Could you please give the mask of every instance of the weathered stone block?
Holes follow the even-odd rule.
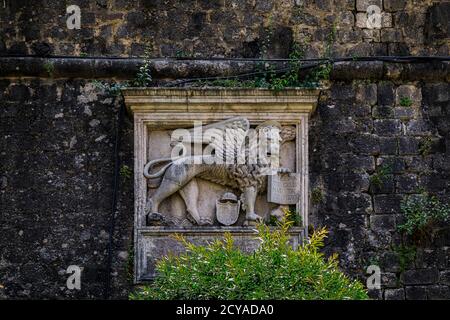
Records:
[[[355,24],[357,28],[363,28],[361,29],[367,28],[367,13],[357,13],[356,16],[356,24]]]
[[[363,32],[362,37],[365,40],[363,41],[372,42],[380,42],[381,37],[380,36],[380,30],[374,29],[365,29],[361,31]]]
[[[374,198],[374,211],[379,214],[382,213],[398,213],[400,212],[400,208],[401,202],[403,199],[403,197],[399,195],[375,195]]]
[[[437,282],[439,278],[439,273],[437,269],[417,269],[415,270],[408,270],[404,272],[402,276],[403,278],[403,282],[407,285],[416,285],[433,284]]]
[[[426,84],[423,88],[423,98],[427,105],[431,106],[434,104],[441,102],[446,102],[450,100],[450,84],[444,83],[428,83],[430,84]]]
[[[394,115],[394,108],[393,108],[389,106],[374,106],[372,110],[372,116],[375,118],[392,118]]]
[[[389,136],[396,135],[401,133],[401,123],[399,120],[391,119],[376,119],[378,120],[374,120],[374,133],[377,134],[381,136]]]
[[[362,34],[360,31],[356,30],[357,31],[347,30],[339,30],[337,36],[338,41],[349,43],[356,43],[362,40]]]
[[[383,12],[381,16],[381,27],[384,28],[391,28],[393,26],[392,15],[392,14],[384,12]]]
[[[434,169],[439,172],[450,172],[450,162],[448,156],[447,156],[444,154],[437,154],[433,156],[433,169]]]
[[[448,38],[450,31],[450,23],[449,25],[450,17],[450,2],[444,2],[442,3],[436,3],[430,8],[428,10],[426,18],[425,31],[427,41],[432,42],[440,39],[444,39]]]
[[[386,28],[381,30],[381,41],[384,42],[399,42],[403,41],[403,36],[400,30],[399,30],[392,28]]]
[[[368,295],[370,299],[379,300],[383,299],[382,298],[382,290],[378,289],[369,289],[368,291]]]
[[[423,27],[425,23],[425,13],[418,11],[401,11],[394,14],[394,18],[395,26],[402,29],[407,37],[413,36],[413,32],[422,29],[422,34],[423,32],[422,26]],[[418,34],[415,36],[419,36]]]
[[[366,12],[369,6],[374,5],[378,6],[381,10],[383,8],[382,1],[383,0],[356,0],[356,7],[357,11],[359,11]]]
[[[398,119],[405,120],[406,120],[418,117],[417,116],[417,110],[413,108],[409,107],[395,107],[394,110],[394,117]]]
[[[356,156],[352,154],[345,154],[343,155],[333,155],[333,156],[330,162],[330,168],[337,170],[341,170],[347,168],[352,168],[351,172],[371,171],[375,171],[375,162],[374,157],[368,156]]]
[[[402,173],[405,169],[405,162],[403,158],[388,156],[390,157],[379,157],[377,160],[377,167],[386,166],[389,168],[390,172],[395,174]]]
[[[383,81],[378,84],[378,104],[384,106],[391,106],[393,105],[395,101],[394,88],[394,83],[390,82]]]
[[[396,106],[402,106],[402,98],[403,100],[407,98],[411,104],[410,107],[418,107],[421,105],[422,99],[422,94],[421,89],[415,86],[411,85],[402,85],[397,88],[396,93]]]
[[[397,154],[398,150],[398,143],[397,138],[393,137],[380,137],[379,140],[379,147],[380,154],[385,155],[393,155]]]
[[[449,286],[450,286],[450,270],[445,270],[447,271],[441,271],[439,277],[439,283],[442,284]]]
[[[372,112],[372,109],[370,105],[360,104],[362,105],[358,105],[354,106],[353,111],[353,113],[354,117],[367,118],[369,118]],[[370,119],[365,119],[360,121],[365,121],[365,120],[370,122],[372,120]]]
[[[385,44],[381,43],[371,42],[372,43],[367,42],[363,42],[363,43],[356,44],[355,46],[351,47],[347,50],[347,55],[350,56],[354,55],[355,56],[374,56],[386,55],[387,53],[387,47]]]
[[[392,251],[385,251],[382,256],[381,261],[381,267],[384,272],[390,272],[394,273],[399,271],[400,269],[400,261],[398,256],[399,255]]]
[[[445,145],[446,155],[449,156],[450,156],[450,132],[447,136],[447,138],[445,140]]]
[[[338,119],[343,117],[343,115],[340,106],[335,104],[326,104],[328,105],[323,104],[318,106],[318,110],[317,111],[321,118],[325,120],[330,119]]]
[[[30,95],[30,90],[26,85],[18,84],[16,85],[11,85],[8,89],[9,93],[9,97],[12,101],[23,102],[29,99],[30,99],[31,93]]]
[[[380,150],[379,142],[378,138],[374,135],[366,134],[361,134],[363,135],[359,135],[352,141],[350,143],[353,148],[353,150],[357,153],[365,155],[370,155],[379,154]]]
[[[370,216],[370,227],[372,231],[383,233],[381,232],[391,231],[395,230],[396,226],[395,221],[395,217],[392,215],[387,215],[384,214],[380,215],[374,215]]]
[[[339,210],[357,215],[368,214],[366,213],[372,212],[372,204],[370,195],[360,193],[358,192],[344,192],[339,194],[337,199],[337,203]]]
[[[145,17],[141,12],[131,12],[126,15],[126,20],[129,26],[133,28],[139,28],[144,27],[146,22]]]
[[[417,192],[419,187],[417,175],[413,174],[407,174],[405,175],[401,175],[396,177],[396,184],[397,192],[402,193],[413,193]]]
[[[339,20],[341,25],[345,26],[350,27],[354,26],[355,22],[355,18],[354,14],[350,11],[344,11],[346,12],[339,13]]]
[[[141,44],[134,43],[133,45],[132,43],[130,54],[132,56],[138,57],[142,57],[145,53],[145,45],[141,45]]]
[[[420,172],[427,171],[431,170],[432,166],[432,158],[427,157],[427,158],[421,157],[423,156],[413,156],[409,157],[405,157],[405,161],[406,169],[411,172]]]
[[[406,300],[426,300],[427,298],[427,287],[425,286],[413,286],[411,287],[406,287],[405,290],[406,296]]]
[[[366,192],[368,191],[369,187],[369,177],[367,174],[351,173],[341,173],[337,174],[327,175],[324,179],[326,184],[331,190],[338,191]]]
[[[377,85],[375,84],[369,84],[367,85],[358,85],[356,89],[356,101],[361,103],[365,103],[371,105],[375,105],[377,102]]]
[[[338,122],[337,125],[336,131],[338,131],[343,134],[355,132],[356,128],[356,124],[354,120],[350,119],[345,119]]]
[[[398,42],[396,43],[388,43],[388,49],[387,51],[389,55],[403,56],[410,55],[410,50],[411,50],[408,44],[402,42]]]
[[[401,10],[404,8],[406,4],[406,0],[384,0],[384,9],[387,11],[392,12]]]
[[[398,279],[396,274],[394,273],[382,273],[381,276],[381,284],[383,288],[396,288],[398,285]]]
[[[443,250],[436,248],[427,248],[423,249],[417,250],[416,257],[416,266],[419,268],[437,268],[442,269],[446,268],[446,263],[444,255]]]
[[[450,287],[446,286],[434,285],[432,286],[428,286],[427,289],[427,295],[429,300],[449,300],[450,298]]]
[[[355,95],[355,88],[351,85],[335,85],[331,87],[331,100],[340,101],[351,101],[354,99]]]
[[[450,187],[450,182],[448,178],[449,176],[442,172],[438,172],[440,173],[427,173],[423,175],[421,175],[420,180],[420,184],[426,188],[431,192],[442,192],[442,190],[445,190],[449,185]]]
[[[219,9],[225,5],[225,0],[200,0],[199,3],[202,8],[207,10],[210,9]],[[271,6],[270,1],[258,1],[258,3],[260,3],[262,7],[266,7],[271,8]]]
[[[406,132],[408,135],[415,136],[430,136],[431,134],[431,124],[425,120],[424,119],[421,119],[417,120],[413,120],[409,121],[406,125]]]
[[[384,292],[384,299],[387,300],[405,300],[405,293],[403,288],[399,289],[386,289]]]
[[[402,155],[414,155],[419,153],[419,148],[420,140],[416,138],[412,137],[399,137],[399,154]]]

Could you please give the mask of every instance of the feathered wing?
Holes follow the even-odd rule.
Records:
[[[183,143],[200,143],[206,145],[208,149],[215,150],[210,154],[214,154],[216,158],[228,163],[232,162],[233,163],[237,162],[240,157],[244,157],[245,155],[244,149],[246,137],[250,128],[249,121],[243,117],[235,117],[223,121],[203,126],[201,129],[202,135],[194,134],[194,129],[189,129],[191,140],[184,140]]]

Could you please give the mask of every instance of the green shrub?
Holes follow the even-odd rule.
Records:
[[[422,239],[433,228],[436,223],[447,222],[450,220],[450,205],[442,203],[439,199],[426,193],[424,193],[413,197],[410,197],[403,201],[401,205],[401,210],[405,218],[405,222],[397,227],[398,229],[404,232],[408,235],[416,235]]]
[[[158,276],[152,284],[142,287],[130,295],[130,299],[136,300],[171,299],[237,299],[241,300],[270,299],[368,299],[366,291],[360,282],[351,280],[338,269],[337,258],[336,254],[326,260],[319,249],[323,246],[327,231],[323,229],[316,231],[310,238],[308,243],[294,250],[289,243],[289,228],[292,223],[285,217],[276,229],[271,229],[267,226],[262,224],[258,225],[258,237],[261,241],[260,247],[253,254],[246,254],[234,246],[232,236],[226,233],[224,241],[217,240],[206,246],[196,246],[180,236],[175,237],[187,248],[186,253],[176,256],[172,255],[164,258],[157,263],[157,270]]]

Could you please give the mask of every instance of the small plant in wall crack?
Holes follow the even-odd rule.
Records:
[[[48,75],[48,76],[52,77],[54,72],[54,66],[52,62],[45,62],[43,66],[45,70]]]
[[[94,80],[93,83],[94,85],[97,89],[105,91],[108,95],[113,96],[118,96],[121,92],[121,90],[129,86],[129,84],[127,81],[123,82],[112,82],[112,83],[104,81]]]
[[[375,189],[381,188],[386,180],[388,176],[388,175],[392,173],[392,168],[388,165],[381,165],[383,166],[377,168],[376,172],[370,177],[370,187],[372,191]]]
[[[400,103],[399,101],[400,106],[404,107],[408,107],[412,106],[413,102],[411,98],[405,96],[400,98]]]
[[[425,137],[424,140],[421,141],[419,145],[419,152],[422,156],[426,156],[430,154],[432,150],[433,146],[433,142],[432,138],[428,136],[429,137]]]
[[[148,45],[145,50],[144,59],[144,63],[139,69],[134,79],[128,81],[118,82],[110,82],[95,80],[93,81],[94,85],[99,89],[103,90],[109,94],[109,95],[116,96],[120,94],[122,89],[129,87],[146,87],[150,85],[152,81],[151,71],[150,64],[150,48]]]
[[[321,188],[317,187],[318,188],[313,189],[311,193],[311,200],[314,205],[320,204],[323,200],[323,198],[324,196]]]
[[[132,174],[132,169],[128,166],[126,165],[122,165],[120,169],[120,176],[127,180],[131,178]]]
[[[144,63],[139,69],[135,77],[131,82],[130,85],[134,87],[146,87],[150,85],[152,81],[151,71],[150,68],[151,50],[151,45],[147,43],[144,53]]]
[[[136,78],[131,81],[131,86],[136,87],[146,87],[152,82],[152,78],[150,70],[150,67],[148,62],[147,61],[144,65],[140,67],[138,72],[135,77]]]
[[[415,246],[411,246],[402,244],[402,245],[392,247],[392,252],[394,252],[398,259],[399,263],[400,273],[402,273],[415,261],[417,253],[417,249]]]
[[[436,231],[440,231],[437,228],[439,224],[450,222],[450,204],[443,203],[435,196],[425,193],[421,193],[423,194],[410,196],[404,200],[401,205],[401,210],[405,219],[404,223],[399,225],[398,229],[408,236],[412,236],[416,243],[428,242],[432,240]]]

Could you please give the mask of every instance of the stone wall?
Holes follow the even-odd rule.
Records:
[[[131,79],[142,61],[136,60],[0,58],[0,298],[102,298],[105,284],[113,187],[115,130],[120,102],[93,85],[94,78],[113,79]],[[401,221],[399,205],[404,196],[428,190],[448,202],[450,194],[450,130],[449,63],[402,64],[373,62],[335,63],[329,90],[323,90],[318,108],[310,122],[310,168],[311,190],[323,195],[311,203],[311,219],[315,226],[327,226],[331,231],[326,251],[340,253],[341,267],[348,273],[365,281],[364,269],[371,264],[379,264],[383,275],[382,290],[370,292],[373,297],[383,299],[439,298],[450,299],[450,232],[441,232],[432,244],[418,249],[415,260],[404,266],[394,248],[401,242],[396,227]],[[5,0],[6,9],[0,1],[0,54],[140,56],[148,42],[153,56],[171,56],[286,57],[293,42],[309,43],[304,57],[317,57],[324,54],[328,36],[336,25],[336,40],[330,43],[333,56],[398,55],[449,55],[449,1],[383,0],[385,18],[382,30],[366,29],[361,21],[364,4],[382,2],[353,0],[289,1],[75,1],[82,9],[82,30],[66,30],[66,4],[62,1],[39,1]],[[132,179],[124,172],[121,176],[116,231],[114,235],[112,285],[113,297],[126,298],[130,287],[129,264],[132,245],[133,189]],[[178,78],[231,74],[255,68],[249,63],[227,62],[172,62],[161,59],[151,63],[156,85]],[[133,169],[132,122],[126,118],[120,154],[122,163]],[[65,269],[70,265],[83,266],[81,291],[67,290]],[[370,180],[385,163],[392,168],[384,184],[375,190],[370,190]],[[402,107],[399,101],[406,96],[411,98],[412,106]],[[430,147],[423,153],[424,143]]]
[[[57,297],[102,298],[106,272],[113,187],[114,163],[113,148],[118,105],[113,105],[111,96],[96,92],[90,80],[10,79],[0,81],[0,177],[0,222],[0,298],[53,298]],[[129,250],[132,244],[133,190],[132,177],[123,177],[121,180],[113,261],[117,267],[113,271],[113,285],[116,280],[121,284],[114,286],[117,295],[127,297],[127,267]],[[82,291],[68,290],[66,286],[66,268],[72,264],[82,267]],[[128,120],[120,153],[124,164],[132,167],[132,126]]]
[[[336,39],[330,43],[332,56],[407,55],[449,55],[449,2],[445,0],[301,0],[190,0],[181,1],[169,0],[78,0],[69,2],[52,0],[4,0],[5,7],[0,7],[0,54],[6,54],[130,56],[141,56],[147,43],[153,56],[200,56],[255,57],[261,54],[270,57],[286,57],[293,42],[307,44],[306,57],[316,57],[323,54],[330,34],[335,29]],[[66,6],[77,4],[81,9],[81,30],[68,30],[66,26]],[[381,29],[367,29],[367,9],[369,5],[376,5],[382,10]]]
[[[377,74],[371,62],[364,65],[355,62],[344,66],[335,65],[330,89],[323,90],[318,108],[311,120],[310,137],[310,175],[312,192],[320,191],[321,197],[311,201],[311,222],[316,226],[327,226],[331,231],[326,252],[339,252],[342,268],[351,275],[366,281],[364,271],[369,264],[379,264],[383,274],[383,290],[370,292],[375,298],[449,298],[450,232],[441,232],[432,244],[417,249],[416,260],[402,267],[399,254],[393,249],[401,242],[396,227],[401,220],[399,205],[404,196],[428,190],[448,202],[450,191],[450,102],[448,82],[435,71],[436,80],[416,81],[427,74],[419,72],[412,73],[409,65],[382,64],[381,69],[390,71],[368,80],[352,80],[346,76],[361,77],[369,69],[372,76]],[[5,78],[0,81],[1,181],[0,293],[2,298],[51,297],[102,298],[106,273],[114,166],[113,152],[119,100],[114,103],[112,96],[94,87],[92,80],[41,78]],[[126,297],[130,285],[129,250],[132,246],[133,188],[132,180],[123,173],[121,177],[116,231],[114,235],[112,284],[114,297]],[[126,119],[120,156],[122,163],[132,168],[132,122]],[[81,291],[65,289],[66,269],[71,264],[83,266]],[[381,187],[370,190],[370,180],[385,163],[392,168]],[[408,107],[400,106],[401,97],[410,97],[412,105]],[[415,68],[433,70],[432,63]],[[404,80],[392,78],[387,75],[405,75]],[[423,153],[423,143],[429,144],[428,152]]]
[[[400,206],[402,199],[425,190],[437,195],[444,201],[449,202],[450,180],[450,122],[449,83],[376,81],[334,82],[327,95],[320,104],[317,113],[312,119],[310,150],[311,189],[320,191],[323,197],[311,205],[313,224],[326,226],[331,229],[328,252],[340,252],[341,265],[351,273],[364,278],[364,272],[367,266],[373,264],[381,266],[383,291],[371,291],[372,297],[388,299],[421,299],[450,298],[449,280],[450,252],[450,235],[448,231],[439,233],[431,244],[417,247],[416,257],[401,263],[402,254],[398,249],[402,242],[397,227],[402,221]],[[370,181],[386,165],[390,168],[379,186]],[[399,105],[402,97],[410,97],[412,105],[407,107]]]

